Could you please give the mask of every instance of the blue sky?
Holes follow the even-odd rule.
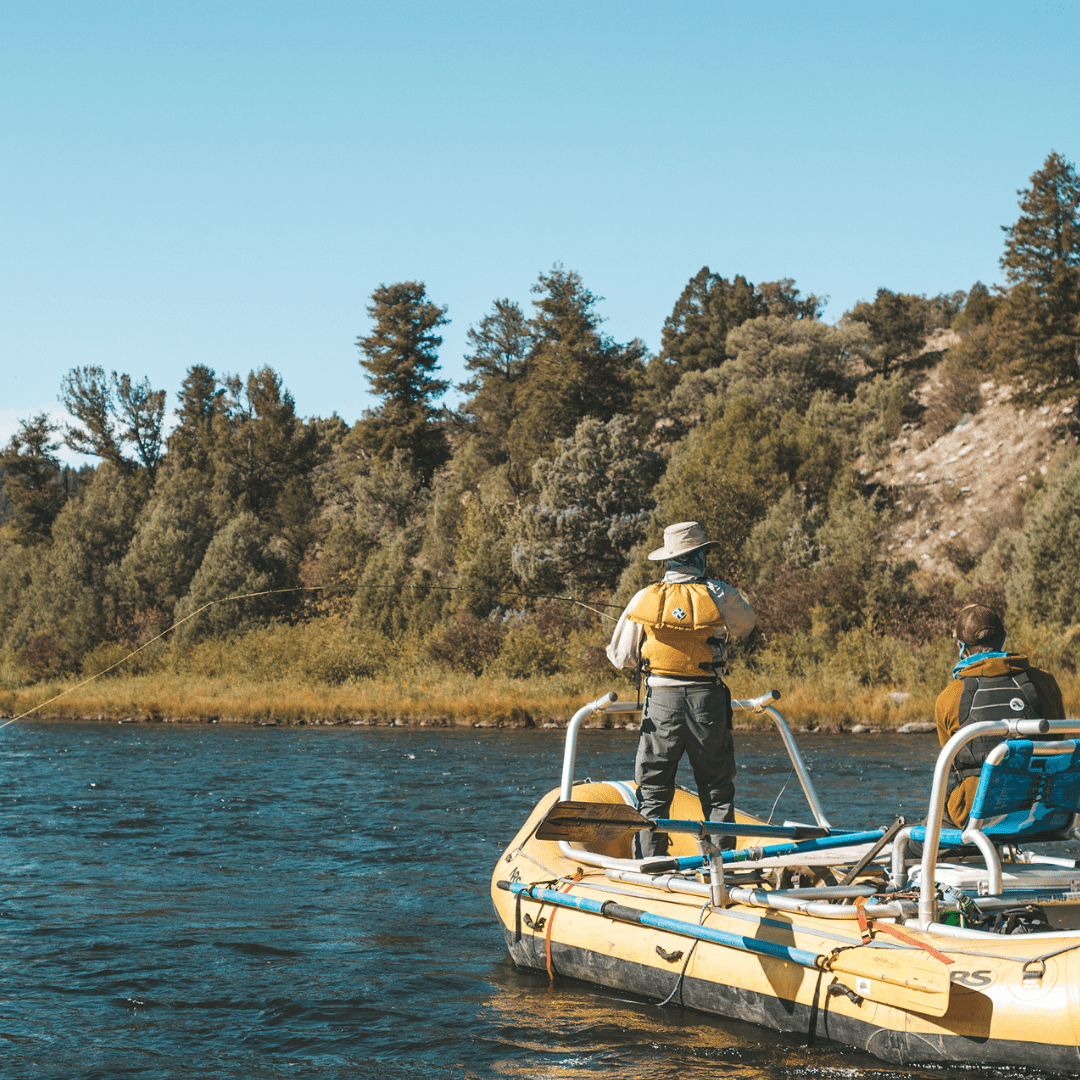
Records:
[[[192,363],[240,375],[267,363],[281,374],[301,414],[356,418],[371,404],[354,340],[370,328],[365,305],[379,283],[423,279],[433,301],[450,306],[441,359],[445,377],[462,379],[466,332],[504,295],[527,307],[536,275],[560,261],[600,296],[608,334],[659,348],[661,326],[685,283],[701,267],[758,281],[793,276],[802,290],[829,295],[828,322],[881,287],[928,294],[1000,281],[1001,227],[1017,218],[1017,191],[1053,148],[1075,163],[1080,155],[1080,4],[908,3],[903,5],[686,2],[371,2],[196,0],[1,0],[0,5],[0,201],[1,441],[38,410],[55,411],[62,376],[75,365],[93,364],[142,378],[174,395]]]

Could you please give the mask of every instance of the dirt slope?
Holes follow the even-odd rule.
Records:
[[[988,381],[980,385],[981,406],[960,418],[954,428],[927,445],[926,431],[918,425],[907,425],[892,445],[888,460],[866,469],[867,479],[885,485],[894,494],[896,515],[885,547],[893,559],[914,558],[925,576],[957,577],[973,568],[1000,529],[1016,527],[1022,519],[1023,494],[1042,482],[1057,447],[1073,440],[1070,429],[1075,430],[1074,410],[1066,404],[1027,410],[1013,406],[1011,387]],[[924,401],[941,382],[941,365],[928,372],[919,390]]]

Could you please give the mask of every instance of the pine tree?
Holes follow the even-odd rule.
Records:
[[[923,346],[930,327],[930,302],[922,295],[898,293],[886,288],[878,288],[874,302],[860,301],[846,314],[844,322],[853,323],[865,323],[868,329],[872,348],[866,353],[865,360],[871,367],[885,374],[900,364],[903,359],[913,357]]]
[[[1013,225],[1001,227],[1007,236],[1005,251],[1000,261],[1010,283],[1025,282],[1043,296],[1051,289],[1063,270],[1080,266],[1080,181],[1072,164],[1052,151],[1041,168],[1032,175],[1030,189],[1019,189],[1021,216]]]
[[[729,280],[704,266],[687,284],[662,328],[660,353],[650,361],[648,372],[651,401],[660,409],[683,375],[693,371],[709,371],[722,365],[727,358],[726,341],[729,332],[751,319],[767,315],[816,320],[823,309],[824,300],[812,294],[803,298],[791,277],[755,285],[740,274]]]
[[[206,466],[212,451],[214,420],[226,412],[225,388],[219,385],[214,370],[201,363],[189,368],[179,395],[180,406],[175,411],[178,423],[169,436],[169,453],[180,458],[183,464],[198,468]]]
[[[423,282],[408,281],[375,288],[367,311],[376,324],[371,334],[356,339],[364,358],[359,361],[368,374],[372,390],[383,401],[359,423],[355,440],[363,450],[387,462],[396,449],[407,452],[413,465],[427,481],[449,456],[448,444],[433,403],[450,385],[432,375],[439,368],[437,354],[443,340],[436,330],[447,324],[446,309],[429,301]]]
[[[66,410],[81,423],[82,427],[68,425],[64,442],[75,452],[98,457],[121,469],[130,471],[135,465],[123,455],[122,443],[133,443],[138,462],[153,476],[161,457],[162,426],[165,403],[165,391],[153,391],[147,378],[136,383],[127,375],[114,372],[107,378],[101,366],[90,365],[72,369],[62,381],[60,399]]]
[[[474,444],[475,454],[487,468],[504,463],[508,457],[507,438],[510,427],[521,410],[518,394],[528,369],[529,354],[533,343],[526,318],[519,305],[507,299],[495,300],[492,311],[466,333],[471,352],[465,358],[465,365],[473,377],[458,386],[459,390],[471,396],[460,407],[458,415],[467,427],[469,440]]]
[[[685,373],[692,371],[706,371],[720,366],[726,359],[726,339],[728,332],[749,319],[768,313],[768,304],[742,275],[737,275],[730,282],[705,266],[688,282],[664,324],[661,334],[661,352],[649,365],[649,377],[655,399],[666,397]]]
[[[318,431],[297,417],[293,396],[282,384],[280,376],[268,366],[249,373],[244,383],[236,376],[226,380],[227,397],[225,406],[214,420],[212,459],[216,511],[219,522],[227,520],[239,509],[250,510],[273,529],[279,529],[283,498],[294,504],[299,493],[294,480],[310,485],[310,473],[316,463]]]
[[[619,413],[628,413],[643,375],[644,344],[637,339],[623,346],[599,330],[603,319],[595,309],[601,299],[584,286],[579,275],[556,265],[549,273],[540,275],[534,287],[536,313],[528,325],[532,348],[526,362],[526,374],[516,399],[522,407],[509,432],[511,475],[525,475],[535,460],[552,449],[557,439],[571,436],[581,418],[593,417],[605,422]]]
[[[61,475],[61,465],[55,453],[59,445],[52,437],[58,428],[44,412],[21,422],[19,431],[13,435],[0,456],[3,492],[13,510],[14,518],[11,529],[15,539],[25,546],[47,540],[53,522],[62,507],[67,494]]]
[[[1080,182],[1073,166],[1054,151],[1031,177],[1031,188],[1019,191],[1021,216],[1012,226],[1003,227],[1007,237],[1001,264],[1013,288],[995,313],[994,326],[996,341],[995,356],[1012,374],[1023,377],[1027,383],[1026,400],[1037,400],[1049,392],[1074,392],[1080,384]]]

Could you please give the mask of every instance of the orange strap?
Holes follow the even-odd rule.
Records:
[[[901,941],[907,944],[919,947],[943,964],[948,965],[955,963],[953,959],[945,955],[927,943],[915,939],[892,924],[876,920],[873,925],[875,929],[879,928]]]
[[[545,938],[546,966],[550,981],[554,981],[554,972],[552,963],[551,948],[551,937],[554,918],[558,908],[552,907],[551,911],[548,917]]]
[[[882,930],[901,941],[905,943],[922,949],[943,964],[949,965],[955,961],[948,957],[927,943],[917,940],[890,923],[878,920],[874,920],[872,924],[873,928]],[[867,919],[864,908],[867,898],[860,896],[853,901],[857,912],[858,922],[864,945],[869,943],[872,937],[871,926]]]
[[[553,905],[547,919],[547,927],[545,937],[545,950],[547,971],[549,975],[549,979],[553,981],[554,975],[551,952],[551,937],[554,918],[558,908]],[[580,881],[583,876],[583,869],[578,867],[571,882],[567,883],[565,891],[569,892],[575,882]]]
[[[854,905],[856,909],[863,944],[866,945],[871,941],[871,934],[864,908],[867,898],[863,896],[857,896],[854,901]]]

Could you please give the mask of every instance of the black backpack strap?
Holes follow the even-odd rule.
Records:
[[[1030,718],[1042,718],[1042,704],[1037,690],[1027,672],[1024,671],[1013,677],[1013,681],[1024,697],[1030,711]]]

